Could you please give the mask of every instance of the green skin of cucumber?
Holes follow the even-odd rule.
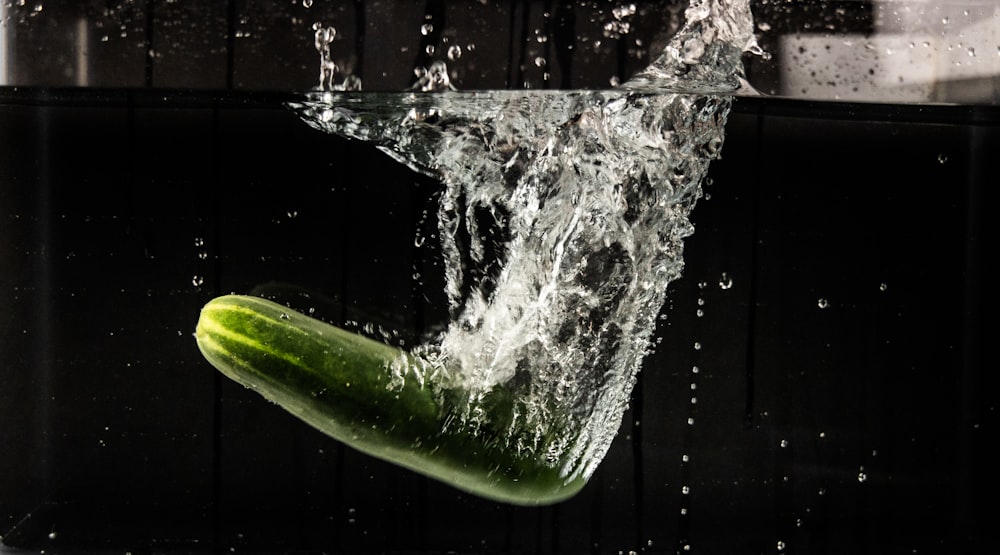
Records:
[[[473,494],[493,500],[520,505],[553,504],[575,495],[587,481],[582,475],[563,476],[558,463],[548,462],[540,452],[519,452],[511,447],[509,417],[515,401],[503,385],[492,389],[483,401],[492,423],[469,431],[447,423],[461,392],[435,387],[416,379],[393,380],[392,365],[405,361],[419,365],[420,361],[404,351],[319,321],[276,303],[254,296],[228,295],[212,300],[203,307],[195,334],[200,351],[210,363],[228,377],[262,395],[320,431],[366,454],[395,463]]]

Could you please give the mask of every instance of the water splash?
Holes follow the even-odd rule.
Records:
[[[322,131],[368,142],[411,169],[437,178],[444,184],[437,215],[452,320],[445,333],[417,350],[437,369],[449,368],[450,384],[466,394],[455,404],[451,425],[474,429],[495,416],[481,411],[481,400],[496,386],[515,390],[517,401],[505,419],[511,431],[506,448],[542,453],[568,477],[591,474],[605,454],[620,424],[670,282],[682,275],[684,239],[694,231],[688,216],[699,198],[709,163],[719,156],[733,93],[744,83],[740,55],[754,46],[750,13],[747,1],[693,0],[686,13],[686,23],[655,62],[617,89],[600,91],[454,91],[444,61],[425,69],[412,92],[341,94],[327,73],[321,73],[321,88],[292,106],[308,124]]]

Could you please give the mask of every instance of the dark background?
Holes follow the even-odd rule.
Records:
[[[55,551],[256,551],[525,553],[652,552],[761,553],[845,553],[951,552],[987,544],[987,509],[998,484],[986,448],[996,436],[996,377],[988,362],[984,322],[993,306],[985,260],[996,248],[989,211],[1000,174],[998,112],[992,108],[859,105],[737,98],[724,149],[694,215],[696,231],[686,244],[686,274],[671,287],[657,349],[646,361],[630,412],[605,462],[579,497],[550,508],[516,508],[485,502],[345,448],[219,375],[200,357],[191,334],[201,305],[217,294],[293,284],[328,296],[315,302],[334,316],[362,315],[415,335],[435,322],[433,253],[414,247],[414,235],[437,187],[367,147],[310,130],[274,95],[41,89],[4,92],[0,108],[0,532],[6,546]],[[427,277],[423,288],[410,279],[416,267]]]
[[[388,69],[427,62],[416,53],[447,38],[480,46],[463,60],[460,87],[601,87],[645,64],[625,40],[565,53],[566,46],[602,36],[599,22],[579,12],[543,19],[567,2],[536,0],[489,4],[503,12],[487,19],[439,12],[443,2],[294,2],[46,2],[40,16],[31,2],[6,12],[7,79],[0,98],[0,549],[58,552],[593,553],[951,553],[988,548],[998,480],[986,448],[997,436],[997,379],[989,361],[985,321],[997,306],[991,276],[1000,136],[995,79],[973,89],[992,91],[965,106],[861,104],[738,97],[722,154],[693,216],[697,231],[686,243],[684,276],[671,286],[656,350],[646,360],[631,408],[604,463],[579,497],[549,508],[517,508],[486,502],[349,450],[224,378],[199,356],[192,334],[200,307],[217,294],[261,292],[313,305],[327,318],[374,320],[413,339],[440,322],[443,302],[432,249],[413,246],[416,230],[431,228],[436,183],[412,173],[370,148],[311,130],[283,105],[287,93],[314,85],[317,59],[307,29],[314,19],[338,25],[334,56],[372,87],[399,91],[412,77]],[[757,2],[754,13],[783,33],[827,26],[853,33],[872,29],[869,2]],[[775,65],[749,59],[749,77],[764,92],[778,90]],[[80,18],[88,22],[86,83],[77,56]],[[413,34],[427,15],[448,22],[429,35]],[[549,79],[530,61],[539,53],[548,58]],[[666,10],[653,29],[669,28],[676,12]],[[361,17],[392,6],[394,20]],[[657,33],[637,28],[630,37],[655,42]],[[962,97],[960,84],[944,84],[949,98]]]

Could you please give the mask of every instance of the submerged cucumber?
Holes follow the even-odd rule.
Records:
[[[200,350],[211,364],[234,381],[249,387],[322,432],[364,453],[387,460],[474,494],[494,500],[523,505],[549,504],[564,500],[579,491],[587,480],[578,474],[563,476],[558,462],[546,460],[545,453],[514,450],[508,425],[514,400],[503,386],[496,387],[486,396],[483,407],[493,425],[466,429],[454,425],[456,399],[462,399],[461,392],[411,374],[401,374],[400,369],[420,367],[424,362],[409,353],[325,323],[259,297],[230,295],[211,300],[202,310],[195,334]]]

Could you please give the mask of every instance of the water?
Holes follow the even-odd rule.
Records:
[[[740,55],[754,47],[748,3],[692,2],[686,13],[686,23],[655,62],[617,89],[598,91],[454,91],[445,62],[434,62],[409,92],[357,94],[361,82],[349,76],[339,83],[328,50],[336,30],[316,23],[316,46],[321,58],[320,87],[303,102],[291,104],[306,123],[322,131],[368,142],[411,169],[439,179],[444,188],[436,211],[451,321],[442,335],[416,349],[440,375],[443,368],[450,377],[445,386],[467,392],[449,425],[475,429],[491,417],[480,402],[495,386],[514,389],[517,397],[508,447],[521,452],[542,453],[568,477],[590,476],[603,458],[620,425],[670,283],[682,275],[684,239],[694,231],[689,216],[699,198],[709,164],[719,156],[733,93],[743,85]]]

